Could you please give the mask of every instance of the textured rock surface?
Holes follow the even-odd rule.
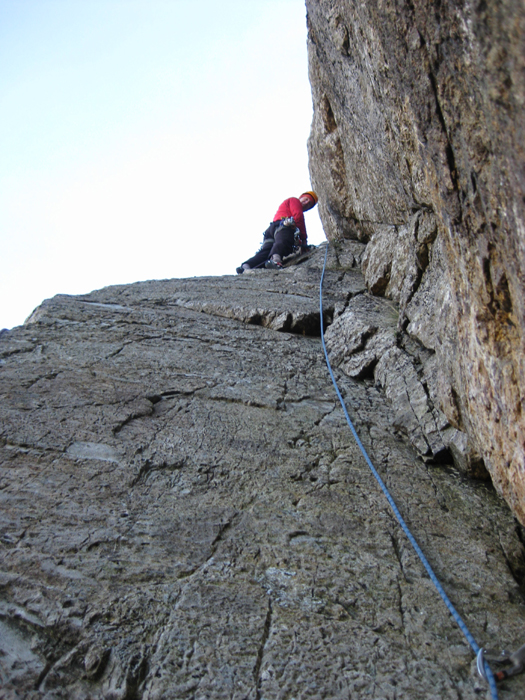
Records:
[[[369,242],[363,263],[369,290],[400,303],[398,328],[434,355],[433,369],[427,371],[423,360],[419,372],[431,376],[426,392],[433,395],[435,406],[464,437],[456,458],[469,472],[480,474],[485,464],[498,491],[503,494],[521,521],[525,523],[524,335],[525,321],[525,8],[521,0],[442,0],[401,1],[308,0],[310,74],[313,92],[314,118],[309,148],[313,187],[320,193],[320,213],[329,239],[354,238]]]
[[[0,335],[0,546],[0,667],[3,698],[104,700],[170,698],[485,698],[486,689],[475,673],[472,654],[395,520],[352,439],[327,373],[318,336],[318,295],[322,250],[302,263],[281,272],[257,272],[236,277],[148,282],[104,289],[82,297],[59,296],[42,304],[28,325]],[[355,380],[341,373],[341,388],[361,438],[452,600],[480,644],[515,649],[523,640],[525,559],[515,519],[489,485],[464,478],[454,467],[425,464],[405,439],[387,400],[365,371]],[[352,313],[376,332],[385,352],[412,352],[395,344],[396,313],[392,303],[370,297],[356,264],[363,244],[349,242],[330,250],[325,286],[325,319],[336,318],[328,333]],[[513,699],[525,693],[525,676],[503,683],[499,697]]]

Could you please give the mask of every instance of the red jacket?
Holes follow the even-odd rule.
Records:
[[[293,217],[296,225],[300,232],[300,235],[303,245],[306,245],[307,239],[307,235],[304,218],[304,215],[301,203],[299,199],[295,197],[292,197],[285,200],[279,207],[274,217],[273,221],[276,221],[282,218]]]

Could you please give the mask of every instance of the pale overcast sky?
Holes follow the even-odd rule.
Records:
[[[109,285],[148,279],[234,274],[236,266],[254,253],[281,200],[310,189],[306,143],[312,115],[306,46],[306,13],[303,0],[0,0],[0,238],[3,266],[0,280],[0,328],[19,325],[42,300],[58,293],[78,294]],[[305,215],[311,244],[325,240],[316,209]]]

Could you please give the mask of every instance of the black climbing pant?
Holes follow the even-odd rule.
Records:
[[[265,232],[262,247],[254,256],[243,263],[248,265],[252,268],[262,267],[266,261],[270,259],[272,255],[277,254],[281,256],[281,259],[291,254],[294,248],[294,237],[296,226],[283,226],[281,220],[272,222]]]

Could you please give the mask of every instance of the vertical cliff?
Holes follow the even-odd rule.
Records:
[[[368,243],[363,265],[369,291],[398,303],[400,313],[395,338],[385,347],[370,332],[361,345],[374,341],[380,349],[369,347],[366,361],[349,363],[349,356],[367,349],[340,348],[339,361],[354,375],[371,372],[395,402],[404,399],[394,372],[390,371],[389,356],[397,355],[419,380],[420,401],[426,402],[432,426],[421,430],[419,452],[435,458],[448,449],[465,471],[481,476],[486,467],[498,491],[503,494],[520,520],[525,524],[525,425],[522,411],[525,382],[524,345],[525,309],[525,7],[520,0],[461,1],[439,0],[403,1],[307,0],[309,60],[315,115],[309,144],[312,182],[320,197],[321,216],[329,239],[355,238]],[[347,321],[339,321],[339,334],[351,334],[356,312],[349,309]]]

